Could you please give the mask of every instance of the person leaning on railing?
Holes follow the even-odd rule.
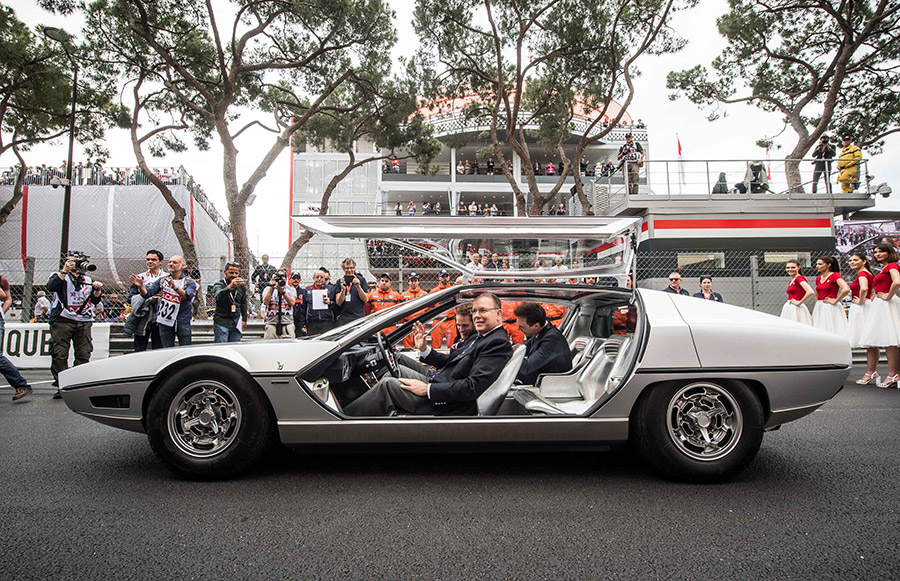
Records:
[[[838,173],[837,182],[841,185],[843,193],[851,193],[857,189],[859,185],[859,179],[860,161],[862,157],[861,149],[853,143],[852,137],[845,134],[842,138],[843,148],[837,162]]]

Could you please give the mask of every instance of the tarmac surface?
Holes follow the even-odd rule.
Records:
[[[755,462],[732,483],[707,487],[663,481],[627,449],[596,453],[426,454],[307,456],[276,450],[253,472],[237,480],[211,483],[184,482],[171,475],[155,458],[144,436],[103,426],[70,412],[61,400],[51,400],[47,373],[29,372],[37,392],[17,403],[10,402],[12,389],[0,389],[0,459],[3,496],[0,502],[0,575],[5,579],[478,579],[900,579],[900,389],[884,390],[850,384],[821,410],[766,435]]]

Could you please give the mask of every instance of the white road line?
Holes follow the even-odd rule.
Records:
[[[43,381],[37,381],[29,382],[30,387],[31,386],[43,384],[49,384],[53,383],[53,380],[45,380]],[[12,389],[12,386],[8,385],[0,385],[0,389],[8,389],[6,388]]]

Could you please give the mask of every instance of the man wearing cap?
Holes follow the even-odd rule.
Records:
[[[295,337],[305,336],[307,332],[306,324],[304,319],[305,315],[306,304],[308,301],[308,296],[305,289],[301,286],[302,277],[300,272],[292,272],[289,283],[295,291],[296,295],[296,299],[292,309],[292,317],[294,324]]]
[[[415,299],[426,294],[426,291],[419,286],[419,276],[415,271],[408,273],[408,286],[407,291],[401,294],[401,301],[406,301]],[[412,332],[404,338],[403,342],[405,347],[411,349],[414,347],[414,338]],[[413,319],[424,311],[424,309],[409,316],[407,320]]]
[[[637,195],[639,188],[639,172],[644,160],[644,154],[641,144],[634,142],[632,133],[626,133],[626,142],[620,149],[617,158],[620,162],[619,168],[626,165],[626,181],[628,184],[629,195]]]
[[[433,349],[439,349],[442,345],[445,336],[447,339],[447,346],[450,347],[454,342],[456,338],[455,309],[451,309],[440,318],[433,321],[431,336],[431,345]],[[453,286],[450,281],[450,272],[446,269],[442,269],[439,273],[439,284],[429,292],[434,293],[444,290]]]
[[[843,148],[837,162],[838,173],[837,182],[841,185],[843,193],[851,193],[857,189],[859,185],[859,177],[860,161],[862,157],[861,149],[853,143],[852,137],[848,135],[843,135],[842,140]]]
[[[391,289],[393,276],[389,273],[385,272],[380,277],[378,287],[368,294],[368,298],[365,307],[365,314],[368,315],[393,306],[401,302],[401,295]],[[390,333],[397,327],[391,326],[382,329],[382,333]]]

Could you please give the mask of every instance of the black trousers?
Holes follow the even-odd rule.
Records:
[[[432,403],[427,397],[416,395],[402,388],[400,380],[391,376],[385,376],[370,390],[345,407],[345,414],[353,416],[388,416],[397,411],[402,411],[417,415],[435,415],[435,409]],[[405,356],[398,357],[400,377],[419,380],[427,383],[430,379],[430,373],[422,373],[430,370],[427,367]],[[408,367],[406,362],[414,362],[420,369]]]
[[[309,336],[317,335],[328,331],[335,327],[333,321],[308,320],[306,324],[307,334]]]
[[[832,187],[830,179],[831,170],[829,162],[827,170],[824,163],[822,164],[816,163],[814,168],[812,180],[812,192],[817,194],[818,183],[824,173],[824,181],[827,193],[832,193]]]
[[[135,352],[146,351],[149,343],[153,350],[162,349],[162,342],[159,333],[157,322],[151,322],[148,326],[148,334],[143,336],[137,335],[133,336]]]

